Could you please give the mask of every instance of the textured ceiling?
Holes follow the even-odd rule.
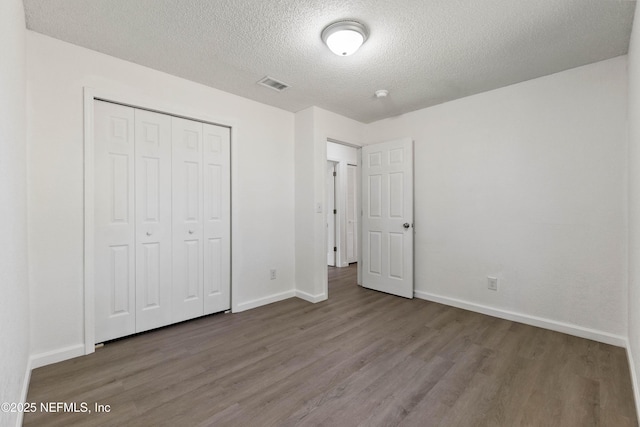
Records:
[[[323,0],[24,0],[28,28],[62,40],[294,112],[314,105],[366,123],[627,53],[635,1],[615,0],[353,0],[345,1]],[[320,33],[327,24],[343,19],[355,19],[367,25],[371,36],[359,51],[348,57],[337,57],[321,42]],[[280,93],[256,84],[265,74],[289,84],[292,88]],[[390,93],[386,99],[376,99],[373,92],[378,89],[387,89]]]

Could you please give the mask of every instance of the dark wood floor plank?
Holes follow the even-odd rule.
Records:
[[[330,300],[314,305],[295,298],[236,314],[217,314],[108,343],[94,354],[33,370],[28,398],[30,402],[87,402],[92,410],[95,402],[112,406],[109,413],[25,413],[24,426],[401,426],[637,426],[628,365],[624,349],[425,301],[400,298],[359,287],[355,283],[356,267],[346,268],[330,268]]]

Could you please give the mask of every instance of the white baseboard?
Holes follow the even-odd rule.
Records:
[[[31,358],[28,358],[24,376],[20,400],[21,403],[25,403],[27,400],[28,391],[29,387],[32,368],[32,362]],[[23,422],[24,412],[19,410],[16,422],[16,427],[22,426]]]
[[[636,410],[638,420],[640,420],[640,390],[638,382],[637,372],[635,366],[634,359],[632,351],[630,344],[628,340],[626,340],[626,350],[627,356],[630,372]]]
[[[235,313],[255,308],[283,300],[294,297],[296,292],[293,290],[288,291],[253,300],[248,301],[237,304],[232,311]]]
[[[322,301],[327,300],[328,296],[324,293],[316,295],[312,295],[306,292],[300,290],[296,290],[295,292],[295,296],[306,301],[313,303],[321,302]]]
[[[85,344],[79,344],[60,349],[42,353],[31,356],[30,361],[31,369],[33,369],[66,360],[80,356],[85,355]]]
[[[418,298],[435,302],[508,320],[530,325],[596,341],[620,347],[626,347],[626,338],[622,336],[553,320],[495,308],[457,299],[447,297],[420,291],[414,291],[414,296]]]

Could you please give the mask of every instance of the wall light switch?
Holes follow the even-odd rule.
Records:
[[[316,202],[316,209],[315,207],[316,213],[322,213],[323,209],[322,211],[322,203],[318,202],[317,204]]]
[[[497,277],[488,276],[487,278],[488,280],[488,289],[490,290],[497,291],[498,289],[498,281]]]

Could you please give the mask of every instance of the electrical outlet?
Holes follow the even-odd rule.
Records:
[[[497,277],[488,276],[487,278],[488,280],[488,286],[487,286],[489,290],[497,291],[498,289],[498,281]]]
[[[271,280],[275,280],[277,275],[277,273],[276,269],[271,269],[270,272],[270,278]]]

